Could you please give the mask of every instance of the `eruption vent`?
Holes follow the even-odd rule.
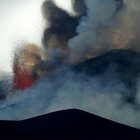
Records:
[[[16,51],[14,55],[13,70],[14,75],[13,77],[14,89],[26,89],[28,87],[32,86],[32,85],[37,77],[37,73],[34,72],[34,66],[38,64],[41,60],[45,58],[45,54],[44,54],[43,50],[34,44],[24,44],[18,51],[18,52]]]

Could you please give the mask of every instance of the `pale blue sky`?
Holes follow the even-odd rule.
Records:
[[[10,67],[11,55],[13,48],[15,47],[23,41],[32,42],[33,42],[39,45],[41,44],[41,35],[43,31],[44,23],[41,14],[40,5],[41,7],[42,0],[0,0],[0,48],[0,69],[4,70],[5,71],[10,71]]]
[[[11,55],[14,47],[21,46],[17,44],[19,44],[23,42],[23,41],[36,43],[37,45],[41,46],[41,38],[45,24],[42,18],[41,11],[41,5],[44,0],[0,0],[0,48],[1,46],[0,53],[0,69],[4,70],[5,71],[10,71],[11,69],[10,63],[11,59]],[[63,7],[65,9],[69,9],[67,10],[71,11],[71,5],[70,0],[55,0],[59,6]]]

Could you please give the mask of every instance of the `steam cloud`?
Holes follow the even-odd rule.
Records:
[[[117,1],[115,0],[108,0],[105,2],[102,0],[96,1],[98,0],[93,1],[87,0],[85,2],[87,9],[87,16],[82,17],[82,18],[78,27],[77,26],[77,30],[78,36],[77,36],[73,38],[69,41],[69,47],[70,47],[72,51],[71,56],[72,54],[72,59],[81,59],[82,57],[86,57],[90,51],[91,51],[93,46],[96,42],[97,39],[100,33],[113,19],[116,14],[118,10],[122,5],[122,0]],[[102,51],[104,49],[101,45],[100,47],[100,51]],[[95,47],[94,45],[94,49],[95,53],[97,52]],[[87,40],[84,39],[87,38]],[[94,55],[93,53],[92,55]]]
[[[139,9],[140,4],[139,0],[105,0],[72,0],[73,8],[76,13],[75,15],[70,15],[64,10],[56,6],[53,1],[45,1],[42,7],[43,15],[47,22],[47,26],[44,32],[43,41],[43,45],[46,49],[47,54],[50,55],[48,61],[43,61],[38,67],[44,66],[48,68],[50,63],[54,64],[54,66],[58,67],[62,64],[64,65],[68,63],[76,63],[84,60],[90,57],[94,57],[100,54],[102,54],[111,49],[118,48],[124,48],[138,50],[139,41],[138,36],[140,33],[136,25],[139,25]],[[17,91],[13,94],[9,94],[4,102],[0,106],[0,119],[9,120],[19,120],[62,109],[75,108],[79,108],[104,117],[115,121],[135,127],[140,128],[140,109],[139,111],[140,98],[139,80],[137,81],[137,89],[136,97],[137,107],[122,100],[122,93],[126,93],[129,89],[124,84],[122,80],[118,78],[116,70],[112,64],[106,72],[100,75],[93,76],[89,76],[83,73],[78,74],[68,68],[64,69],[57,69],[51,76],[40,78],[33,87],[24,91]]]

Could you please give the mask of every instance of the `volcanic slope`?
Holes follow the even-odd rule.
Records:
[[[126,88],[128,90],[122,93],[125,98],[126,101],[131,103],[136,101],[137,83],[138,79],[139,81],[140,69],[140,53],[128,50],[121,50],[117,49],[108,52],[102,55],[85,61],[78,64],[71,68],[76,72],[76,74],[82,73],[88,77],[100,77],[104,84],[106,84],[112,81],[114,81],[114,79],[117,79],[118,82],[116,83],[120,83],[121,82]]]

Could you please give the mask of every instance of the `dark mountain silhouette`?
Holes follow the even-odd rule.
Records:
[[[55,139],[60,140],[58,139],[65,140],[69,139],[72,140],[87,140],[108,139],[112,140],[139,139],[140,137],[140,130],[110,121],[83,111],[74,109],[70,109],[72,110],[68,110],[60,111],[48,114],[30,119],[25,120],[21,121],[0,121],[1,134],[1,138],[18,139],[37,139],[42,140],[44,139],[51,140]]]
[[[102,55],[88,60],[76,65],[74,68],[77,72],[82,72],[86,73],[91,76],[96,74],[100,74],[106,71],[111,64],[116,65],[117,67],[117,71],[122,75],[127,73],[128,75],[127,77],[132,75],[133,76],[137,76],[140,72],[140,53],[132,51],[126,50],[121,50],[117,49],[108,52]]]

